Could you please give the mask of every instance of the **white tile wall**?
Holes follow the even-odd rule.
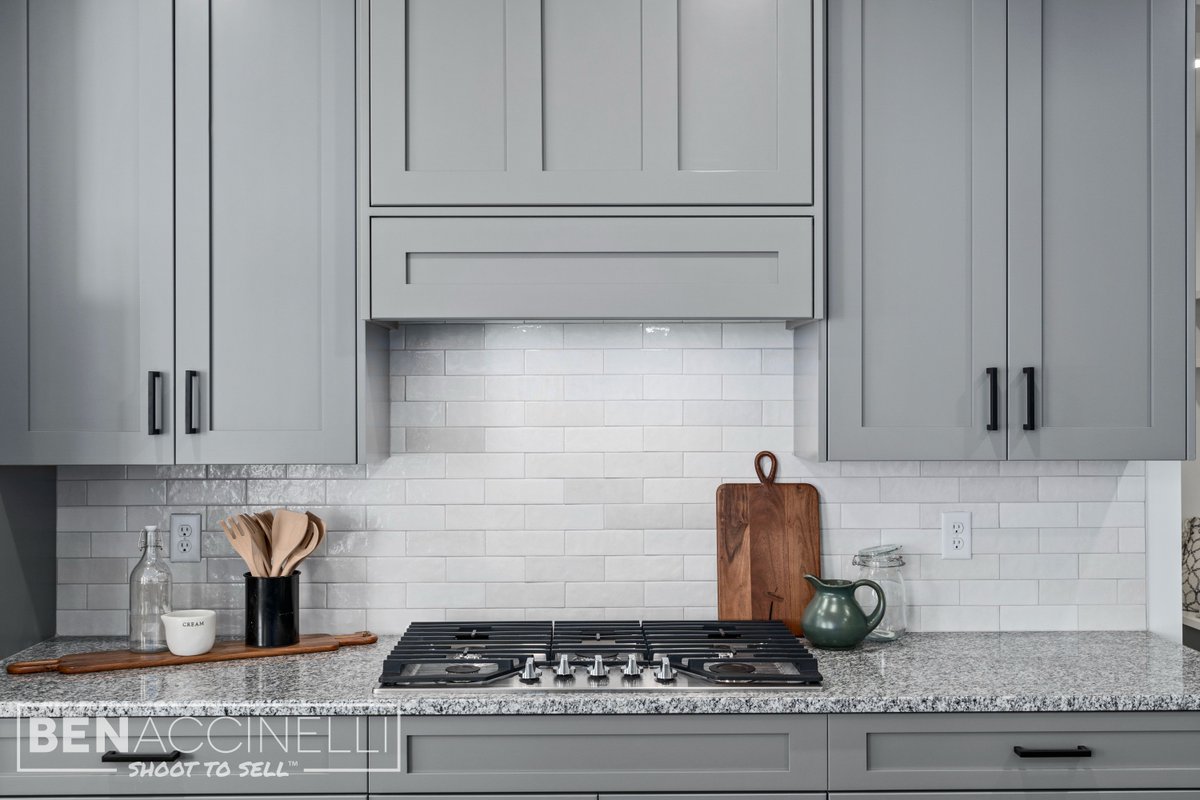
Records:
[[[406,326],[392,335],[393,457],[379,466],[225,465],[166,467],[62,467],[59,472],[59,633],[123,633],[127,574],[136,558],[136,531],[146,523],[164,526],[171,511],[197,511],[206,516],[202,563],[174,565],[177,606],[218,607],[225,632],[239,628],[242,567],[219,532],[217,520],[237,511],[288,504],[312,509],[327,519],[330,539],[303,571],[305,629],[397,631],[416,618],[712,617],[715,603],[714,490],[720,482],[753,480],[752,454],[765,447],[780,455],[780,479],[810,481],[821,491],[826,575],[851,576],[850,556],[861,547],[890,541],[905,546],[913,628],[922,630],[1144,628],[1144,465],[1140,462],[821,462],[792,455],[794,407],[808,420],[800,438],[815,442],[817,367],[813,327],[791,334],[782,324],[574,323]],[[975,558],[943,562],[938,555],[939,514],[955,508],[974,512]]]

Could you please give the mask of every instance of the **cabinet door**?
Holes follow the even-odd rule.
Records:
[[[179,240],[176,401],[179,463],[354,462],[356,451],[354,152],[354,0],[183,0],[178,4],[177,85],[179,191],[177,217]]]
[[[1005,359],[1004,0],[930,0],[920,3],[897,3],[890,0],[840,0],[829,5],[828,190],[829,299],[826,348],[826,452],[830,459],[1003,459],[1006,453],[1003,406]],[[996,369],[995,399],[989,369]]]
[[[0,384],[0,463],[171,463],[174,442],[163,396],[172,371],[172,99],[171,0],[115,0],[101,4],[85,0],[30,3],[4,0],[0,9],[0,184],[3,200],[0,219],[0,359],[5,375]]]
[[[608,0],[373,0],[369,3],[370,139],[371,205],[650,204],[813,204],[814,120],[819,54],[813,32],[820,29],[819,3],[807,0]]]
[[[1189,0],[1012,0],[1009,4],[1009,320],[1010,458],[1024,459],[1183,459],[1187,453],[1188,385],[1194,369],[1188,358],[1188,305],[1193,302],[1188,253],[1193,124],[1186,100],[1192,63]]]

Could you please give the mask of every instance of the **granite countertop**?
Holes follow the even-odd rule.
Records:
[[[895,643],[866,645],[851,652],[816,651],[826,683],[821,690],[719,690],[712,692],[647,692],[627,693],[446,690],[418,690],[400,697],[374,697],[372,691],[384,658],[397,636],[383,636],[376,645],[349,647],[330,653],[69,676],[52,674],[17,676],[0,673],[0,717],[31,716],[168,715],[382,715],[669,713],[801,713],[1200,710],[1200,654],[1144,632],[1053,632],[1045,633],[915,633]],[[50,658],[67,653],[121,647],[125,642],[115,638],[53,638],[4,661]]]

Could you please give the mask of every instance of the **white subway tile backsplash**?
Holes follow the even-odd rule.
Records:
[[[1005,579],[1073,579],[1080,577],[1079,556],[1072,554],[1000,554],[1000,578]]]
[[[790,331],[781,323],[648,322],[439,324],[401,326],[391,334],[393,456],[378,464],[64,467],[59,470],[59,632],[124,633],[128,572],[137,557],[137,531],[143,524],[167,525],[171,512],[203,513],[202,563],[174,565],[177,603],[222,609],[221,632],[237,633],[243,568],[217,525],[228,514],[286,505],[311,509],[327,520],[331,537],[305,567],[301,586],[306,629],[394,631],[414,620],[714,617],[716,596],[715,489],[721,482],[755,482],[752,455],[763,448],[778,454],[780,481],[811,481],[821,494],[823,569],[831,577],[856,577],[850,556],[863,547],[889,542],[903,545],[909,586],[909,620],[913,630],[968,630],[1145,627],[1145,471],[1143,462],[823,462],[793,452],[816,452],[818,387],[817,325]],[[953,562],[940,559],[940,516],[955,509],[972,512],[975,558]],[[794,413],[807,421],[794,431]]]
[[[564,326],[560,323],[492,323],[484,326],[484,346],[490,350],[500,350],[508,348],[520,350],[563,347],[564,337]]]
[[[647,323],[640,326],[643,334],[641,347],[656,348],[706,349],[722,347],[722,332],[720,323]]]
[[[522,375],[524,371],[524,354],[520,351],[447,350],[445,354],[444,371],[445,375],[471,376],[492,375]]]
[[[1058,606],[1045,604],[1033,606],[1005,605],[1000,606],[1000,625],[1003,630],[1023,631],[1076,630],[1079,626],[1079,607],[1072,605]]]

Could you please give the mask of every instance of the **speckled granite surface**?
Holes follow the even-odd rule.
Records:
[[[659,691],[641,693],[452,691],[419,690],[401,697],[377,698],[371,694],[383,660],[396,637],[383,637],[377,645],[344,648],[334,653],[73,676],[0,674],[0,717],[27,716],[158,715],[428,714],[769,713],[1200,710],[1200,654],[1150,634],[1134,632],[913,634],[897,643],[872,645],[847,653],[817,651],[826,685],[820,691],[724,690],[698,693]],[[51,658],[64,653],[121,647],[118,639],[60,638],[37,645],[8,660]]]

